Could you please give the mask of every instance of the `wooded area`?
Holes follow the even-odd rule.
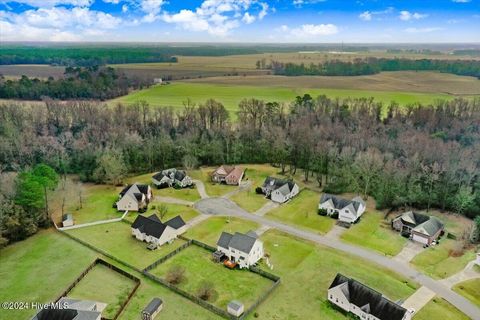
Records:
[[[372,57],[363,59],[359,58],[352,61],[333,60],[322,63],[305,65],[306,64],[284,63],[272,60],[269,64],[261,60],[256,63],[258,69],[271,69],[277,75],[295,76],[306,75],[337,76],[349,76],[366,75],[378,73],[382,71],[437,71],[441,72],[467,76],[472,76],[480,78],[480,61],[476,60],[445,60],[433,59],[379,58]]]
[[[1,223],[2,229],[9,229],[7,222],[19,229],[27,217],[34,218],[38,225],[45,221],[46,204],[42,198],[28,200],[31,190],[43,191],[40,195],[47,194],[46,190],[54,186],[56,179],[45,169],[35,169],[37,165],[48,165],[61,175],[69,173],[78,174],[83,181],[106,183],[120,181],[129,174],[151,172],[163,168],[182,166],[188,169],[201,165],[215,165],[225,163],[273,163],[283,171],[303,171],[306,180],[315,180],[325,191],[334,193],[353,192],[374,197],[379,208],[414,207],[420,209],[437,208],[454,211],[472,217],[480,214],[480,99],[468,100],[440,101],[433,106],[412,105],[404,109],[392,102],[385,117],[381,112],[383,106],[372,99],[331,100],[323,96],[315,98],[305,95],[288,104],[246,99],[241,102],[237,121],[232,123],[227,112],[221,103],[211,99],[196,107],[187,102],[183,111],[176,113],[167,108],[151,108],[145,103],[128,106],[109,107],[103,104],[85,101],[60,102],[49,100],[43,105],[33,105],[8,102],[0,106],[0,165],[4,172],[20,172],[18,180],[2,185]],[[26,236],[30,231],[15,232],[15,237]]]

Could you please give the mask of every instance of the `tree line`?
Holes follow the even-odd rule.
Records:
[[[212,99],[198,105],[186,100],[184,109],[176,112],[171,108],[152,108],[145,101],[130,106],[118,105],[110,108],[99,102],[83,101],[59,102],[47,99],[44,104],[36,105],[7,102],[0,106],[0,167],[3,172],[2,185],[11,191],[2,193],[0,228],[5,241],[15,241],[11,234],[27,236],[34,229],[28,221],[38,221],[34,226],[42,225],[48,215],[48,209],[42,195],[53,187],[55,180],[46,168],[35,169],[38,165],[50,167],[61,176],[71,173],[79,176],[81,180],[102,183],[119,184],[128,175],[149,172],[175,166],[191,169],[201,165],[249,163],[272,163],[287,175],[301,172],[306,180],[318,184],[325,192],[336,193],[351,192],[373,197],[379,208],[406,208],[451,210],[472,218],[480,214],[480,99],[467,100],[439,101],[432,105],[417,104],[401,107],[395,103],[385,105],[372,99],[330,99],[324,96],[314,97],[304,95],[287,104],[247,98],[240,102],[237,118],[234,122],[223,105]],[[12,232],[12,228],[19,228],[28,222],[26,232]],[[18,174],[9,183],[4,177],[13,172]],[[31,194],[41,194],[35,201],[27,199]]]
[[[312,63],[307,65],[303,63],[299,64],[289,62],[285,63],[280,61],[272,60],[269,64],[264,61],[260,60],[256,63],[257,69],[263,68],[272,70],[274,74],[279,75],[294,76],[309,75],[332,76],[352,76],[376,74],[383,71],[436,71],[444,73],[449,73],[457,75],[480,77],[480,61],[476,60],[448,60],[432,59],[380,58],[371,57],[367,58],[357,58],[352,61],[336,60],[331,60],[321,63],[316,64]]]
[[[130,89],[138,89],[150,84],[146,79],[142,79],[138,77],[127,77],[123,74],[110,67],[102,67],[95,66],[86,68],[76,67],[66,67],[63,78],[55,79],[50,77],[46,80],[41,80],[37,78],[32,79],[24,76],[17,80],[7,79],[0,77],[0,98],[5,99],[36,100],[40,100],[45,97],[64,100],[75,99],[88,99],[105,100],[128,94]]]

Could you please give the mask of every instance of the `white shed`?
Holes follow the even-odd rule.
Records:
[[[244,312],[244,306],[241,302],[234,300],[232,300],[227,306],[227,311],[228,313],[237,317],[241,316]]]

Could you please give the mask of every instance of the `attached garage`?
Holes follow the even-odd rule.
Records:
[[[412,240],[423,244],[429,244],[429,239],[427,237],[413,233],[412,236]]]

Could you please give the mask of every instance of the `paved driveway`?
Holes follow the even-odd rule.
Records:
[[[475,320],[480,320],[480,309],[472,303],[460,295],[456,293],[439,281],[437,281],[419,272],[406,263],[387,258],[387,257],[366,249],[345,243],[337,240],[299,229],[293,226],[289,225],[260,216],[248,213],[230,200],[222,198],[210,198],[208,199],[203,199],[195,203],[195,207],[203,213],[214,215],[226,215],[235,216],[256,222],[262,225],[269,226],[298,237],[354,255],[380,265],[396,272],[419,283],[432,291],[452,304],[471,318]]]

